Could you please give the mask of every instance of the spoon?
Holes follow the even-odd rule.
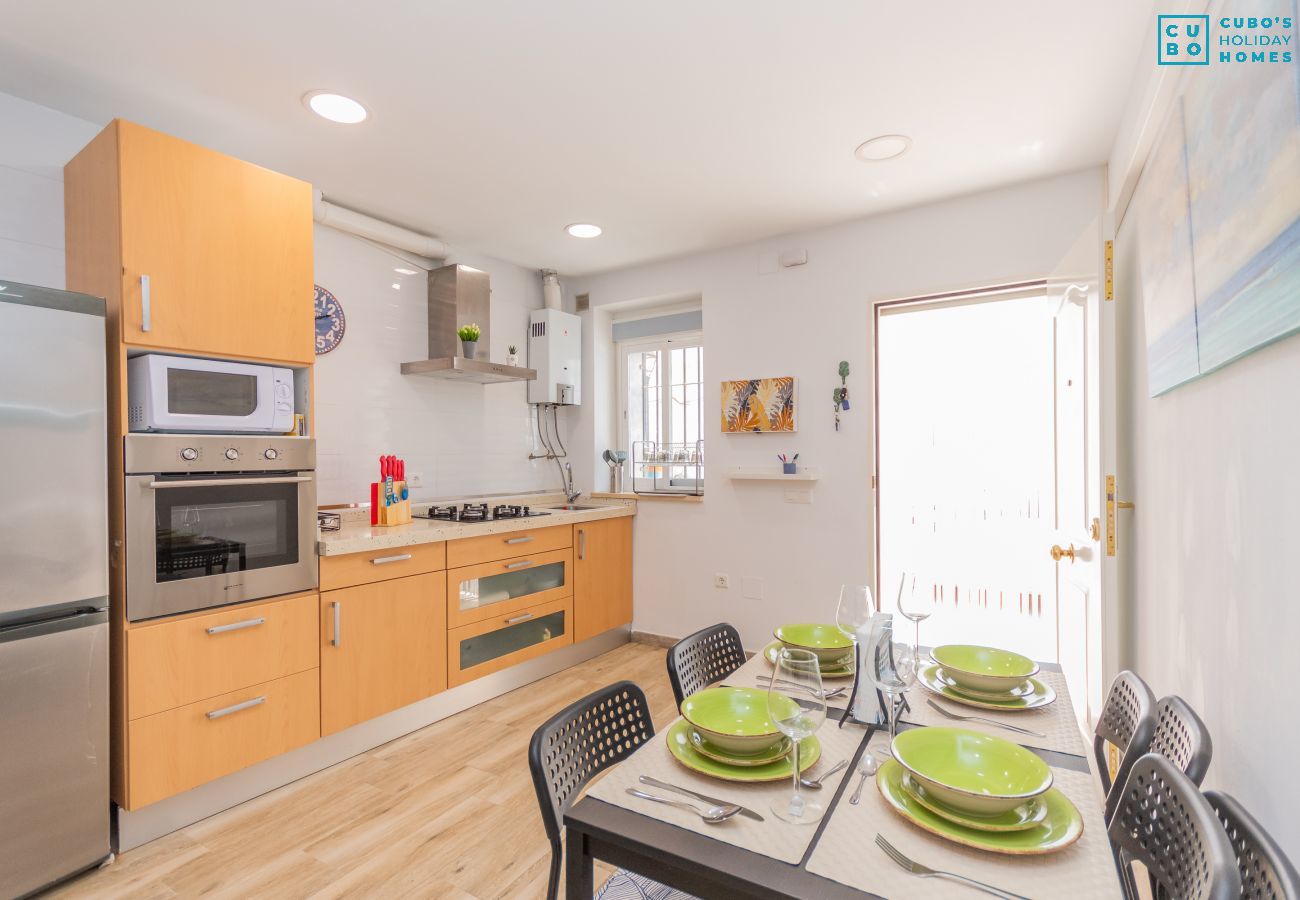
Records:
[[[823,786],[822,782],[826,778],[847,766],[849,761],[848,759],[843,759],[821,775],[815,778],[800,777],[800,785],[803,787],[816,790],[820,790]]]
[[[742,808],[738,805],[733,804],[713,805],[702,811],[694,805],[687,802],[674,800],[647,793],[630,787],[625,790],[629,795],[689,811],[701,817],[706,822],[710,824],[717,824],[738,814]]]
[[[864,785],[868,777],[874,775],[879,767],[879,763],[874,755],[869,752],[864,755],[859,768],[861,776],[855,790],[850,798],[850,805],[858,805]]]

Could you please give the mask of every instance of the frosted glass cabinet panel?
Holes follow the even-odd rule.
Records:
[[[465,669],[506,656],[534,645],[563,636],[566,632],[566,612],[561,610],[551,614],[521,622],[460,641],[460,668]]]
[[[448,625],[453,628],[506,616],[511,613],[572,595],[572,548],[566,548],[450,569],[447,573]]]
[[[448,648],[448,686],[455,686],[537,657],[573,643],[572,624],[572,597],[565,597],[508,614],[496,614],[483,621],[451,629],[447,632]]]

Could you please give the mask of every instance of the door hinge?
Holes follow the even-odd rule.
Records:
[[[1106,240],[1104,251],[1104,296],[1106,301],[1114,301],[1114,289],[1113,240]]]

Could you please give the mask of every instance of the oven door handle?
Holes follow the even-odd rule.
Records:
[[[154,481],[147,483],[146,487],[153,489],[196,487],[229,486],[258,485],[297,483],[309,482],[313,481],[313,476],[290,476],[286,477],[248,478],[228,478],[190,479],[170,481]]]

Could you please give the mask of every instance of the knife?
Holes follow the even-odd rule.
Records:
[[[673,785],[645,775],[641,775],[638,780],[644,784],[685,795],[716,806],[730,804],[734,801],[723,800]],[[741,805],[739,814],[758,821],[765,821],[762,815]]]

